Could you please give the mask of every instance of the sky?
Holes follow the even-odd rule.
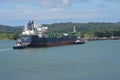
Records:
[[[78,22],[82,23],[93,22],[120,22],[120,0],[0,0],[0,24],[15,26],[23,25],[27,23],[30,20],[34,20],[39,24],[48,24],[64,22],[73,22],[78,23]]]

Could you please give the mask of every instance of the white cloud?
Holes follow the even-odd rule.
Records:
[[[27,2],[25,3],[30,2],[36,4],[38,4],[44,7],[56,7],[65,6],[71,4],[73,4],[78,1],[78,2],[82,3],[80,2],[87,2],[91,0],[30,0],[32,1],[28,0],[0,0],[0,2],[13,2],[11,3],[18,2]]]
[[[62,0],[63,4],[66,4],[64,5],[69,4],[70,0]]]
[[[112,13],[108,11],[108,6],[110,5],[106,6],[105,0],[103,4],[103,2],[98,4],[95,5],[97,6],[92,5],[95,7],[90,7],[85,4],[84,6],[87,6],[84,8],[79,6],[78,5],[82,3],[88,2],[91,0],[34,0],[30,2],[29,0],[4,0],[0,0],[0,2],[5,1],[11,2],[14,3],[15,1],[15,4],[9,8],[9,6],[3,7],[3,5],[0,9],[0,17],[2,22],[2,20],[4,21],[8,20],[12,22],[12,20],[25,20],[34,19],[32,18],[36,17],[38,21],[39,20],[46,21],[46,20],[49,21],[56,20],[54,21],[62,20],[60,21],[64,20],[68,20],[67,21],[71,20],[75,21],[76,19],[81,20],[88,20],[97,19],[101,19],[101,20],[107,17],[112,19],[112,17],[111,15],[119,17],[119,15],[114,13]],[[107,1],[120,1],[120,0],[106,0]],[[24,3],[16,4],[17,2],[20,3],[18,2],[22,2]],[[74,5],[72,6],[70,5],[75,4],[77,3],[77,4],[75,7]],[[28,1],[29,1],[30,4],[27,4]],[[118,13],[120,12],[117,12],[118,10],[115,12]],[[78,6],[78,7],[76,9],[76,6]],[[78,2],[80,3],[78,4],[77,1]],[[33,7],[32,5],[33,3]],[[110,8],[109,10],[111,10]],[[10,4],[11,6],[11,3]]]
[[[50,7],[54,6],[53,2],[49,0],[42,0],[37,2],[42,6],[46,7]]]
[[[114,2],[120,2],[120,0],[104,0],[102,1]]]
[[[0,0],[0,2],[22,2],[26,0],[24,0]]]
[[[71,3],[72,0],[39,0],[36,2],[38,2],[40,6],[47,7],[63,7]]]
[[[60,8],[51,8],[50,11],[52,12],[56,12],[60,11]]]
[[[10,0],[13,2],[20,2],[25,0]]]
[[[88,2],[91,0],[79,0],[80,4],[81,3],[85,2],[83,3]]]

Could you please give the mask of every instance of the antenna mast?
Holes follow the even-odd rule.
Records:
[[[73,32],[76,32],[76,26],[73,26]]]

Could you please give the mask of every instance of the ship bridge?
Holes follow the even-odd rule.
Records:
[[[36,25],[33,20],[31,21],[30,21],[26,24],[28,25],[25,25],[23,30],[22,35],[37,35],[41,38],[44,37],[48,37],[48,33],[47,35],[48,31],[48,27],[41,27],[40,25]]]

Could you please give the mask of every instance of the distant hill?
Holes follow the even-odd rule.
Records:
[[[50,31],[63,32],[68,32],[66,31],[71,32],[73,30],[73,26],[76,26],[76,30],[79,31],[88,31],[101,30],[112,30],[110,29],[114,30],[118,30],[119,29],[120,31],[120,23],[74,23],[71,22],[67,23],[56,23],[49,25],[45,25],[48,26]]]
[[[99,30],[112,30],[110,29],[116,30],[120,30],[120,22],[116,23],[91,23],[93,22],[89,23],[75,23],[70,22],[66,23],[61,23],[47,24],[43,24],[43,26],[48,26],[49,32],[72,32],[73,28],[73,26],[76,26],[76,31],[93,31],[96,30],[94,31]],[[0,25],[0,33],[8,33],[21,32],[23,30],[23,26],[18,26],[14,27],[12,26]]]
[[[21,32],[23,28],[22,26],[12,27],[13,26],[0,25],[0,33],[10,33]]]
[[[96,23],[98,22],[94,23],[91,22],[87,23],[75,23],[69,22],[67,23],[61,23],[47,24],[43,24],[43,26],[48,26],[48,30],[50,34],[51,32],[53,35],[61,33],[67,32],[69,33],[73,31],[73,26],[76,26],[76,31],[81,33],[80,36],[81,34],[83,38],[85,35],[89,37],[109,37],[113,35],[114,36],[120,36],[120,22],[116,23],[103,23],[105,22],[101,23]],[[3,39],[17,39],[19,35],[22,31],[23,30],[23,26],[12,26],[0,25],[0,40]]]

